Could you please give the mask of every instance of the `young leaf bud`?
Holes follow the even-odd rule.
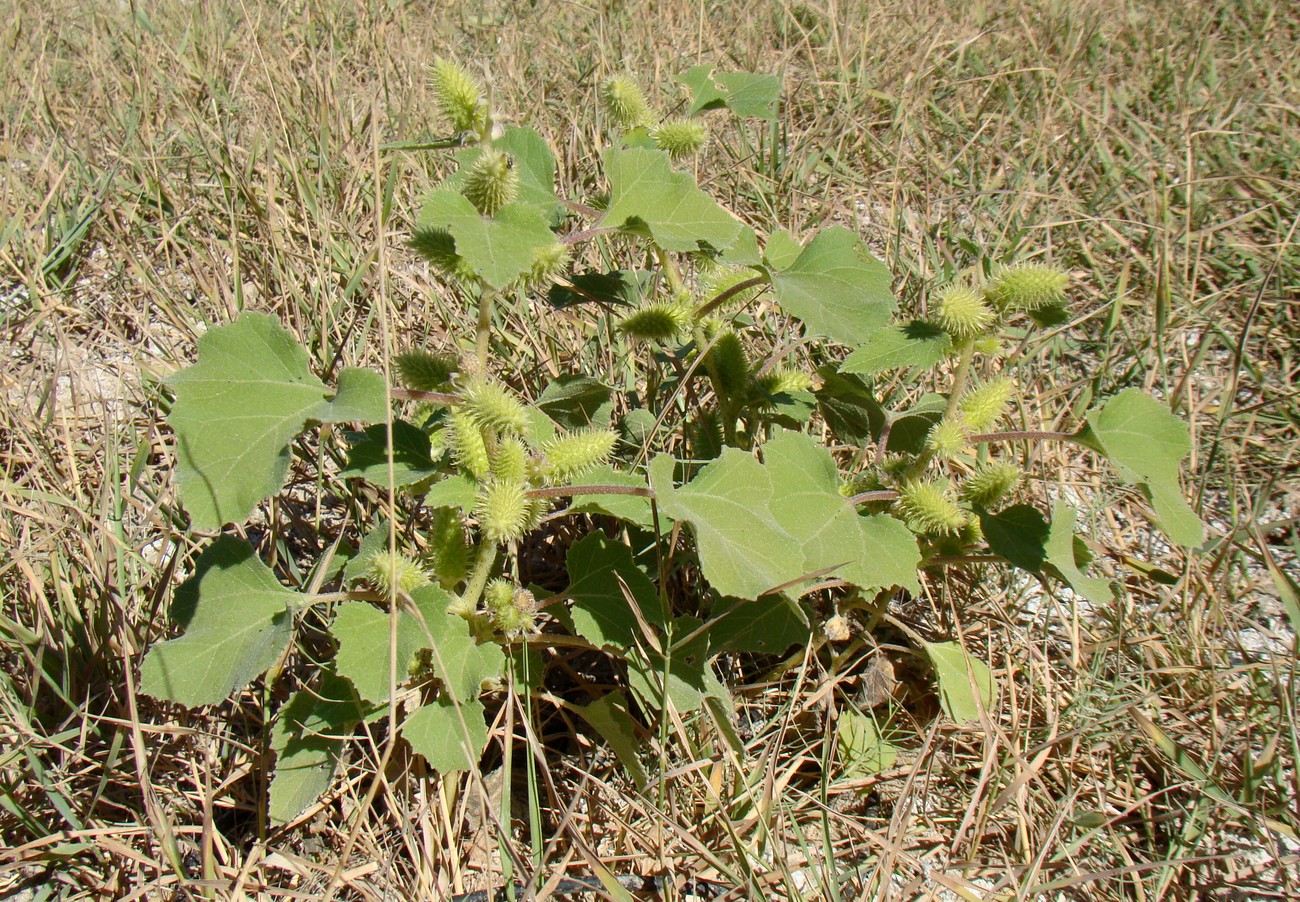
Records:
[[[1069,282],[1068,274],[1043,264],[1026,263],[1005,267],[995,274],[985,289],[985,298],[1000,311],[1026,310],[1031,311],[1062,305]]]
[[[399,592],[408,594],[417,588],[429,584],[429,578],[416,562],[400,554],[392,554],[386,549],[377,552],[370,556],[365,565],[365,577],[377,592],[385,596],[391,596]]]
[[[959,340],[978,335],[988,329],[996,320],[996,314],[979,292],[967,286],[958,284],[947,286],[938,295],[936,308],[936,318],[941,328],[954,338]]]
[[[395,355],[394,362],[400,381],[408,388],[420,391],[444,391],[459,362],[454,357],[416,350],[412,350]]]
[[[677,300],[670,301],[657,301],[650,303],[623,319],[619,326],[620,330],[632,340],[667,342],[680,338],[691,327],[692,311],[689,305]]]
[[[993,427],[1006,411],[1008,404],[1015,389],[1015,383],[1011,379],[1000,378],[972,389],[963,396],[959,404],[966,425],[971,432],[977,433],[984,432]]]
[[[964,422],[960,419],[945,419],[931,428],[926,440],[927,448],[937,457],[941,459],[949,459],[961,453],[968,446],[968,431]]]
[[[521,482],[513,483],[491,482],[481,488],[476,501],[475,514],[485,539],[497,543],[511,542],[519,538],[526,532],[529,511],[529,501],[525,498],[526,484]]]
[[[468,410],[458,409],[451,412],[448,419],[447,442],[455,463],[478,480],[485,480],[490,472],[490,461],[481,428],[475,417]]]
[[[980,466],[966,479],[961,488],[961,497],[975,507],[989,510],[1002,502],[1017,486],[1022,476],[1021,468],[1015,464],[995,461]]]
[[[697,118],[680,118],[666,121],[652,128],[649,133],[658,148],[667,152],[672,159],[678,160],[695,155],[708,141],[708,131],[703,121]]]
[[[606,80],[600,91],[600,99],[606,111],[617,127],[625,131],[650,125],[652,118],[650,109],[643,93],[635,81],[626,75],[615,75]]]
[[[900,490],[894,509],[896,514],[907,523],[910,529],[919,534],[941,536],[954,535],[967,524],[969,517],[957,504],[954,497],[951,483],[947,480],[923,481],[919,480],[904,485]]]
[[[714,339],[708,358],[709,372],[713,380],[715,391],[720,398],[729,399],[742,398],[749,379],[749,361],[740,338],[735,332],[728,328]]]
[[[432,68],[432,85],[435,101],[441,113],[450,121],[457,132],[477,130],[483,122],[484,114],[481,103],[482,92],[478,83],[458,64],[440,57],[435,59]]]
[[[485,216],[492,217],[503,207],[517,199],[519,191],[519,176],[509,155],[500,151],[484,149],[470,167],[462,189],[464,196]]]
[[[569,433],[546,444],[543,452],[550,466],[551,482],[558,482],[570,479],[606,462],[612,454],[618,437],[614,431],[592,427]]]
[[[527,409],[515,395],[498,383],[482,377],[468,380],[461,391],[463,407],[480,426],[511,434],[523,434],[528,430],[529,420]]]

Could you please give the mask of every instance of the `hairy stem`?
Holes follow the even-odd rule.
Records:
[[[969,440],[973,443],[992,443],[1014,441],[1063,441],[1079,443],[1077,437],[1071,433],[1051,431],[1015,430],[1011,431],[978,434],[970,435]]]
[[[498,549],[495,543],[484,541],[480,546],[478,555],[469,581],[461,597],[461,606],[468,611],[472,611],[476,608],[491,574],[496,558]]]
[[[476,335],[476,352],[478,365],[482,370],[486,371],[490,341],[490,337],[493,307],[496,295],[495,291],[486,288],[480,293]]]
[[[951,419],[958,409],[961,397],[965,390],[975,353],[975,338],[965,338],[959,346],[959,360],[954,373],[946,407],[941,422]],[[927,447],[917,457],[907,469],[907,477],[913,477],[920,475],[934,458],[935,452]]]

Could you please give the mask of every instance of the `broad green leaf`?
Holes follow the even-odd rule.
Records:
[[[443,693],[436,700],[424,705],[407,718],[400,731],[415,752],[423,756],[432,768],[443,774],[474,769],[477,765],[488,737],[484,716],[485,709],[477,697],[455,703]]]
[[[981,708],[991,714],[997,695],[997,684],[992,672],[984,662],[967,653],[958,642],[925,643],[925,649],[937,676],[941,704],[946,714],[957,723],[966,723],[979,718]]]
[[[782,83],[778,76],[735,71],[714,73],[714,79],[726,93],[726,103],[739,117],[760,119],[770,122],[775,121]]]
[[[1058,501],[1054,506],[1049,536],[1046,546],[1047,562],[1072,589],[1094,603],[1103,603],[1112,600],[1112,592],[1109,582],[1104,579],[1085,575],[1077,562],[1078,552],[1074,531],[1076,509]]]
[[[777,104],[780,96],[781,81],[778,76],[735,71],[731,72],[718,72],[709,66],[701,65],[692,68],[678,79],[692,90],[693,98],[688,115],[711,109],[728,107],[739,117],[775,121]]]
[[[738,237],[731,247],[719,252],[715,259],[717,263],[726,266],[742,266],[757,267],[761,265],[762,259],[758,246],[756,233],[750,227],[742,225]]]
[[[554,439],[557,435],[555,422],[543,411],[534,406],[530,406],[526,410],[528,417],[527,427],[523,437],[527,444],[534,449],[539,449],[548,442]]]
[[[367,713],[348,682],[326,671],[317,687],[297,691],[280,710],[271,731],[271,745],[276,754],[276,765],[269,792],[269,814],[273,822],[282,824],[293,820],[330,788],[347,737]]]
[[[567,566],[571,584],[564,594],[571,602],[570,609],[560,615],[569,618],[571,630],[596,645],[622,653],[645,640],[636,615],[629,606],[623,587],[627,589],[647,623],[661,627],[666,623],[655,586],[648,576],[635,564],[631,551],[627,546],[609,539],[604,533],[594,532],[573,545],[568,551]]]
[[[554,157],[544,138],[535,130],[528,127],[508,126],[503,136],[492,142],[495,148],[506,151],[511,154],[520,177],[520,201],[538,207],[550,220],[562,212],[562,206],[554,191],[556,166]]]
[[[466,474],[453,474],[445,477],[432,485],[424,495],[424,504],[428,509],[446,508],[455,508],[468,513],[473,507],[477,498],[478,484],[472,477]]]
[[[893,766],[896,761],[898,750],[884,738],[879,726],[873,717],[854,710],[846,710],[841,712],[837,721],[837,756],[843,769],[843,777],[850,779],[876,774]]]
[[[629,714],[627,704],[621,692],[615,691],[578,710],[614,752],[633,780],[638,789],[643,789],[647,782],[647,776],[638,756],[642,743],[637,723]]]
[[[432,643],[430,658],[434,673],[441,679],[453,698],[463,703],[478,699],[483,682],[500,678],[504,671],[505,657],[500,646],[491,642],[477,643],[469,630],[469,624],[460,616],[446,612],[446,603],[440,612],[427,616],[426,623]],[[437,594],[450,600],[446,593],[435,587],[424,587],[411,594],[420,605],[422,611],[425,607],[421,596]]]
[[[723,651],[781,654],[792,646],[808,644],[812,635],[812,629],[806,616],[798,604],[783,596],[767,596],[756,600],[724,599],[715,605],[708,627],[709,645],[715,653]]]
[[[720,594],[753,600],[791,583],[831,575],[868,590],[899,586],[916,590],[919,554],[914,537],[901,522],[886,516],[862,517],[838,490],[838,475],[829,451],[807,436],[785,431],[762,447],[765,462],[734,448],[725,448],[720,458],[703,468],[690,483],[675,489],[672,479],[676,461],[662,454],[650,466],[651,481],[661,510],[673,519],[689,521],[695,534],[705,578]]]
[[[673,170],[669,156],[664,152],[636,148],[625,150],[610,148],[604,155],[605,170],[611,184],[611,198],[601,223],[602,227],[646,230],[655,243],[665,250],[691,252],[707,248],[724,251],[738,241],[742,225],[707,194],[699,189],[690,175]]]
[[[392,424],[392,469],[395,487],[404,487],[424,481],[439,472],[431,454],[430,437],[422,430],[405,420],[395,419]],[[387,428],[384,423],[379,423],[356,435],[349,450],[347,465],[339,472],[342,477],[359,477],[376,486],[388,487],[389,474]]]
[[[815,393],[820,412],[827,425],[840,441],[859,446],[878,441],[886,421],[886,412],[880,403],[876,400],[869,384],[856,375],[836,373],[833,366],[827,365],[817,370],[822,383]]]
[[[342,370],[338,377],[338,390],[334,397],[316,418],[324,422],[352,422],[357,421],[371,423],[384,421],[387,411],[387,397],[383,375],[370,369],[348,367]]]
[[[1050,533],[1048,522],[1041,512],[1028,504],[1018,504],[1006,508],[996,514],[980,512],[980,525],[990,549],[1013,564],[1029,572],[1039,574],[1047,560],[1047,545]]]
[[[1190,451],[1190,441],[1186,424],[1158,402],[1135,389],[1128,389],[1107,401],[1102,408],[1089,412],[1088,427],[1080,437],[1097,447],[1113,464],[1124,481],[1142,486],[1151,501],[1159,525],[1172,542],[1192,548],[1200,545],[1204,538],[1203,524],[1185,500],[1179,486],[1179,463]]]
[[[847,345],[861,345],[888,322],[895,308],[890,274],[884,265],[869,254],[858,237],[846,228],[835,227],[822,232],[813,238],[789,267],[770,273],[778,304],[788,313],[802,320],[810,335],[819,335]]]
[[[221,536],[197,559],[194,575],[177,589],[170,617],[186,631],[183,636],[154,645],[146,656],[141,669],[142,691],[152,696],[171,700],[190,707],[219,703],[254,680],[279,660],[293,636],[292,606],[302,596],[280,585],[273,572],[257,558],[250,544],[229,536]]]
[[[535,405],[559,425],[570,430],[579,429],[593,424],[603,427],[608,425],[612,414],[611,389],[597,379],[580,375],[562,376],[548,383]]]
[[[335,666],[339,674],[351,681],[361,698],[370,702],[381,703],[389,698],[389,614],[367,601],[349,601],[339,606],[331,631],[338,644]],[[445,611],[451,599],[442,589],[430,586],[417,589],[411,596],[421,616],[399,609],[397,628],[396,680],[399,686],[406,681],[419,661],[419,652],[431,645],[425,625],[445,618]]]
[[[627,440],[635,444],[645,443],[647,439],[653,435],[659,420],[653,412],[643,407],[637,407],[628,411],[621,421],[619,428]]]
[[[555,240],[544,216],[536,207],[516,202],[502,207],[493,218],[486,218],[461,194],[446,189],[431,192],[425,199],[418,220],[418,229],[441,229],[453,235],[456,251],[489,286],[500,289],[512,283],[532,266],[533,254],[536,249],[552,244]]]
[[[803,251],[803,246],[790,232],[784,229],[778,229],[769,236],[763,251],[763,263],[774,270],[784,270],[790,268],[795,262]]]
[[[635,495],[603,495],[574,495],[569,511],[576,513],[607,514],[648,529],[654,527],[649,498]],[[606,465],[586,472],[570,481],[572,485],[614,485],[641,488],[647,488],[646,478],[635,474],[616,470],[612,466]]]
[[[940,361],[951,346],[951,339],[942,329],[922,321],[914,321],[906,324],[892,325],[880,330],[846,358],[840,368],[843,373],[870,375],[886,370],[911,366],[928,367]]]
[[[199,340],[198,361],[170,378],[177,394],[168,420],[176,435],[177,479],[181,499],[197,530],[216,530],[226,523],[244,520],[259,502],[275,494],[284,484],[290,458],[290,442],[311,420],[330,418],[327,387],[309,371],[307,352],[270,316],[245,312],[232,324],[211,330]],[[349,398],[353,398],[353,377],[349,377]]]

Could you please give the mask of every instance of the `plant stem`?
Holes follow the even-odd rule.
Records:
[[[968,437],[972,443],[991,443],[1011,441],[1065,441],[1078,443],[1076,436],[1071,433],[1048,431],[1019,430],[1001,432],[974,434]]]
[[[967,383],[975,352],[975,338],[966,338],[959,347],[959,360],[954,374],[946,407],[941,422],[950,420],[956,412]],[[906,475],[909,478],[920,475],[934,458],[935,452],[927,447],[917,457],[908,468]]]
[[[480,293],[476,337],[476,352],[478,366],[482,372],[486,372],[489,349],[493,306],[496,295],[495,290],[485,289]]]
[[[461,604],[464,609],[470,611],[476,609],[492,570],[497,556],[497,547],[495,543],[485,541],[480,547],[473,571],[465,590],[461,596]]]
[[[768,284],[768,278],[759,276],[738,283],[725,290],[703,305],[696,311],[695,316],[699,318],[707,315],[733,297],[749,289],[763,285]]]
[[[669,288],[673,295],[681,295],[685,290],[685,285],[675,261],[671,257],[668,252],[656,245],[654,249],[654,253],[667,281]]]

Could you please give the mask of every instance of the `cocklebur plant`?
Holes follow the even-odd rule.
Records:
[[[700,189],[683,163],[705,146],[708,113],[773,121],[780,87],[775,77],[697,67],[680,77],[687,96],[671,115],[658,113],[630,75],[612,75],[597,91],[609,137],[587,198],[558,197],[552,151],[534,129],[500,124],[487,91],[456,62],[438,60],[432,78],[441,116],[457,137],[453,171],[424,195],[409,246],[474,313],[474,329],[451,351],[409,347],[391,360],[392,385],[369,369],[341,369],[332,389],[311,372],[306,351],[271,317],[250,312],[200,338],[197,362],[170,379],[178,493],[195,532],[217,534],[284,489],[298,438],[313,424],[343,424],[320,437],[348,436],[345,466],[316,476],[343,492],[367,483],[380,505],[342,569],[318,562],[311,592],[286,587],[248,543],[223,532],[203,550],[170,610],[183,635],[154,645],[141,664],[144,691],[189,706],[217,704],[261,678],[299,687],[274,714],[271,818],[286,823],[327,789],[352,729],[382,716],[437,771],[475,768],[487,740],[487,707],[509,683],[522,693],[541,683],[542,650],[599,649],[618,662],[628,693],[592,700],[592,727],[633,740],[664,710],[726,709],[730,696],[710,665],[720,655],[771,655],[848,636],[854,605],[879,607],[942,568],[995,557],[1103,603],[1114,587],[1088,569],[1074,535],[1075,510],[1059,503],[1045,516],[1023,492],[1026,475],[1007,450],[1029,441],[1072,441],[1111,459],[1121,480],[1139,488],[1168,538],[1187,547],[1201,542],[1201,524],[1179,493],[1178,463],[1190,448],[1185,427],[1156,401],[1129,389],[1107,400],[1069,434],[1000,429],[1028,403],[1003,347],[1007,326],[1041,320],[1068,303],[1069,277],[1042,263],[1015,264],[931,292],[928,317],[898,323],[890,274],[852,231],[834,226],[802,240],[783,230],[761,238]],[[592,373],[572,372],[541,386],[520,379],[534,368],[499,331],[503,308],[580,313],[629,375],[619,391]],[[957,644],[915,638],[936,672],[945,712],[964,721],[995,703],[989,669]],[[306,624],[329,631],[332,653],[321,662],[295,650]],[[635,740],[610,743],[638,782],[647,777]],[[782,357],[773,328],[800,330],[805,358]],[[898,384],[932,389],[901,410],[885,402]],[[520,572],[563,571],[561,585],[522,585]],[[542,541],[556,518],[567,524],[564,541]],[[548,568],[521,566],[540,553],[563,556]]]

